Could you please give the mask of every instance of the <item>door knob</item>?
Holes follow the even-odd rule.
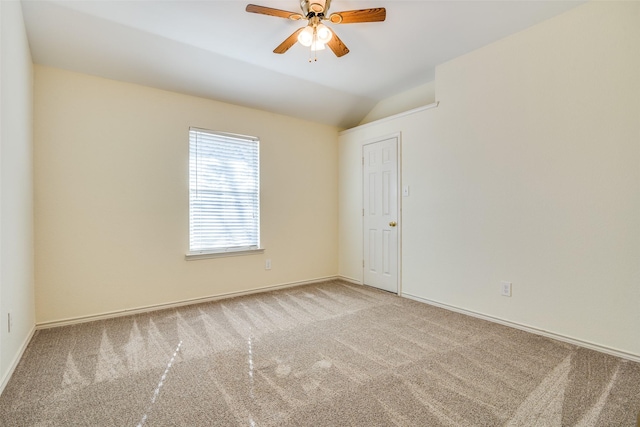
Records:
[[[389,221],[389,226],[394,227],[396,227],[397,223],[395,221],[391,221],[390,223]]]

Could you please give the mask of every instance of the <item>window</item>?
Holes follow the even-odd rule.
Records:
[[[260,249],[259,216],[259,142],[258,138],[215,132],[201,129],[189,128],[189,198],[190,244],[188,257],[211,254],[237,254],[248,251],[255,251]]]

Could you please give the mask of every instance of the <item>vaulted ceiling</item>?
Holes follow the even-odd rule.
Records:
[[[273,54],[273,49],[304,23],[245,12],[247,0],[112,1],[22,0],[22,6],[34,63],[175,91],[302,118],[346,128],[357,125],[379,100],[434,80],[435,66],[513,33],[518,32],[578,5],[583,1],[403,1],[333,0],[330,12],[367,8],[386,7],[387,21],[379,23],[329,25],[349,48],[351,53],[337,59],[330,50],[318,52],[318,61],[309,62],[310,51],[297,43],[284,55]],[[256,4],[296,12],[300,11],[299,1],[250,0]]]

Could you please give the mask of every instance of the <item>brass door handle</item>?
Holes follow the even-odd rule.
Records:
[[[391,221],[390,223],[389,221],[389,226],[394,227],[396,227],[397,223],[395,221]]]

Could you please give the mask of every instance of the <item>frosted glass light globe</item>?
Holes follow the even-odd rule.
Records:
[[[308,47],[312,44],[314,36],[312,27],[308,26],[303,31],[299,33],[298,38],[298,42],[300,42],[303,46]]]
[[[318,40],[324,44],[328,43],[331,39],[333,34],[331,30],[323,24],[321,24],[321,23],[317,25],[317,36]]]
[[[312,51],[324,50],[325,48],[325,44],[318,40],[317,40],[312,43],[311,48]]]

